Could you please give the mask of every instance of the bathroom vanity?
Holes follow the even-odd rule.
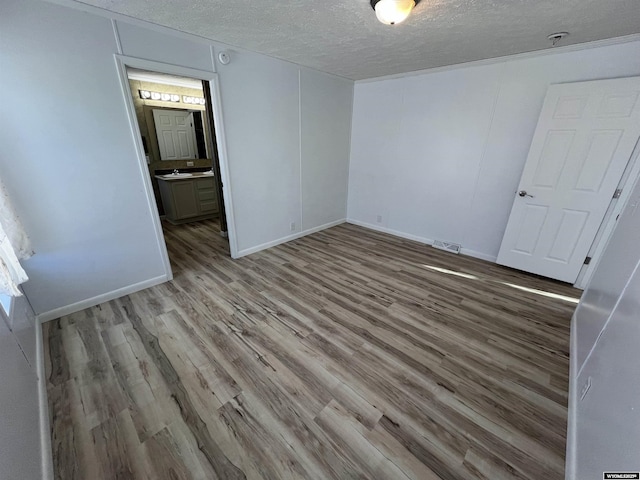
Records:
[[[219,213],[219,207],[217,199],[214,176],[209,173],[182,173],[180,174],[156,175],[158,182],[161,197],[164,208],[166,220],[173,224],[178,224],[202,220],[216,217]]]

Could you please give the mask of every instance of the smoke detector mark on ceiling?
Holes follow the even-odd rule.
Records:
[[[559,32],[551,34],[547,37],[552,43],[552,47],[555,47],[559,41],[568,36],[570,34],[567,32]]]

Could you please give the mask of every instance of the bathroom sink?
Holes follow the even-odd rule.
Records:
[[[193,174],[191,173],[171,173],[173,174],[169,174],[163,175],[163,177],[168,179],[175,178],[180,178],[193,176]]]

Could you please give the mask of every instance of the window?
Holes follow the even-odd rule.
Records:
[[[5,294],[0,293],[0,304],[4,313],[5,313],[8,318],[10,314],[13,297],[10,296]]]

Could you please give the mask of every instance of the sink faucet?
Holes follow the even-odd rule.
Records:
[[[179,170],[178,169],[174,169],[172,173],[175,175],[179,174]]]

